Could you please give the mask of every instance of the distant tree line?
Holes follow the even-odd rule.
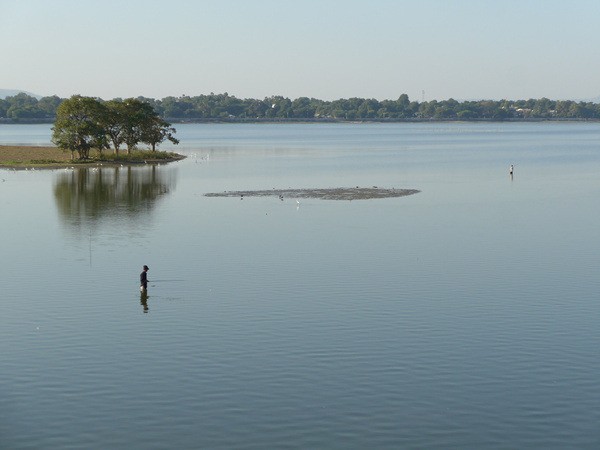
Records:
[[[453,99],[412,102],[405,93],[395,100],[382,100],[359,98],[351,98],[328,101],[305,97],[291,99],[281,96],[273,96],[262,99],[240,99],[227,93],[210,95],[166,97],[161,100],[141,97],[136,100],[149,104],[161,118],[173,121],[229,120],[234,121],[309,120],[469,120],[570,119],[600,120],[600,103],[563,100],[551,100],[547,98],[523,100],[500,100],[458,101]],[[6,121],[55,120],[57,108],[64,100],[56,96],[37,98],[21,93],[0,101],[0,118]]]
[[[169,140],[175,144],[179,142],[173,135],[176,131],[170,124],[160,117],[149,103],[137,99],[113,100],[105,102],[95,98],[76,95],[61,102],[56,111],[56,118],[52,131],[52,141],[58,147],[78,154],[80,159],[88,159],[90,150],[94,149],[102,154],[103,150],[112,148],[117,158],[122,145],[126,145],[128,155],[140,143],[147,144],[153,152],[162,141]]]
[[[44,97],[38,100],[37,98],[20,92],[19,94],[0,99],[0,118],[5,119],[10,119],[16,121],[20,120],[43,119],[50,121],[56,117],[56,111],[58,107],[63,100],[57,96]]]

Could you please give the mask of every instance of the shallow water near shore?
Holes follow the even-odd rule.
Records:
[[[187,155],[186,160],[162,166],[35,171],[0,170],[2,248],[0,338],[0,448],[549,448],[594,448],[600,444],[599,325],[600,123],[426,124],[177,124],[180,147],[164,147]],[[205,197],[210,192],[355,187],[420,190],[416,195],[356,201],[265,197],[235,198]],[[0,144],[49,144],[50,125],[0,125]],[[150,265],[148,298],[138,291],[142,264]],[[516,164],[514,177],[508,177],[508,164]]]

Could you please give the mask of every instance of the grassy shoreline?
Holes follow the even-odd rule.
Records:
[[[90,151],[90,159],[83,160],[73,159],[71,152],[52,146],[0,145],[0,168],[60,168],[76,166],[81,167],[91,166],[99,164],[108,165],[142,164],[149,163],[166,163],[184,159],[185,155],[170,152],[133,151],[129,156],[126,151],[121,151],[118,157],[110,150],[106,150],[101,154],[96,151]]]

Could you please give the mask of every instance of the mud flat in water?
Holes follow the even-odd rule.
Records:
[[[410,189],[390,189],[374,187],[368,188],[354,187],[356,188],[328,188],[306,189],[281,189],[237,191],[226,191],[219,193],[208,193],[204,195],[207,197],[257,197],[276,196],[283,199],[288,198],[305,198],[329,200],[362,200],[401,197],[418,193],[420,190]]]

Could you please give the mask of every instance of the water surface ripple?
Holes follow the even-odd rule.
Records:
[[[139,448],[263,449],[268,448],[429,448],[526,449],[597,448],[600,444],[599,326],[599,268],[600,125],[595,123],[457,124],[403,124],[183,125],[176,127],[187,159],[168,166],[91,171],[1,171],[0,206],[3,212],[0,337],[0,405],[0,449]],[[372,186],[419,189],[417,196],[346,202],[305,198],[299,203],[286,197],[208,198],[211,192],[333,187]],[[50,126],[0,126],[0,143],[44,143]],[[150,265],[148,297],[140,296],[137,279],[143,263]],[[513,178],[508,175],[508,164],[516,164]]]

